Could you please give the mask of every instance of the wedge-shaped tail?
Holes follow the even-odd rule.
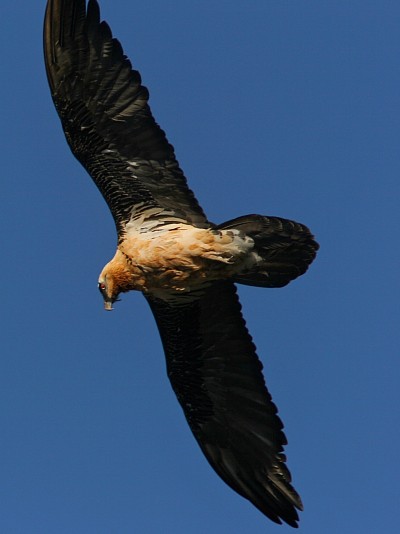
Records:
[[[284,286],[297,277],[304,274],[315,257],[319,247],[309,229],[304,225],[287,219],[257,215],[245,215],[219,225],[219,229],[237,229],[254,240],[254,252],[258,255],[259,259],[255,266],[235,277],[233,281],[241,284],[271,288]]]

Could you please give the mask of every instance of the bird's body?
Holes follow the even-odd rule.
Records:
[[[144,294],[155,317],[166,355],[168,376],[197,442],[213,468],[230,487],[249,500],[263,513],[277,523],[283,521],[296,528],[301,501],[293,487],[283,451],[286,440],[277,410],[265,385],[260,362],[242,316],[234,283],[265,287],[282,287],[305,272],[315,256],[318,246],[307,227],[291,220],[260,215],[247,215],[216,225],[209,221],[190,189],[175,157],[174,149],[152,116],[148,103],[148,92],[106,23],[100,21],[99,5],[94,0],[63,0],[48,0],[44,28],[45,63],[52,96],[71,150],[88,171],[109,205],[117,227],[118,243],[116,254],[99,275],[99,287],[107,310],[111,308],[121,292],[137,290]]]
[[[200,229],[187,224],[176,224],[170,223],[150,229],[145,225],[127,228],[127,234],[118,246],[116,254],[100,275],[100,279],[120,277],[121,270],[125,273],[122,291],[131,290],[139,290],[156,297],[163,295],[168,299],[175,297],[175,293],[190,292],[205,284],[217,280],[230,278],[242,271],[253,267],[257,261],[257,253],[250,254],[253,244],[251,239],[235,230]]]

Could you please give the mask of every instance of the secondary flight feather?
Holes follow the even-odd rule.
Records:
[[[44,28],[45,64],[52,97],[72,152],[90,174],[109,206],[117,228],[118,244],[115,256],[103,269],[99,278],[99,287],[106,309],[111,310],[120,293],[132,290],[142,291],[151,308],[158,326],[166,357],[168,376],[194,436],[212,467],[231,488],[250,501],[271,520],[296,527],[302,503],[292,485],[283,450],[286,440],[277,410],[265,385],[260,362],[242,316],[235,283],[266,287],[282,287],[305,272],[315,256],[318,246],[308,228],[300,223],[276,217],[248,215],[217,225],[210,222],[190,189],[165,134],[155,121],[148,104],[149,94],[106,22],[101,21],[97,0],[71,0],[48,0]]]

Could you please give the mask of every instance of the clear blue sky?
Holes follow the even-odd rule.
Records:
[[[102,12],[150,90],[152,111],[175,147],[178,159],[208,216],[217,222],[250,212],[294,218],[310,226],[321,245],[319,256],[307,275],[281,290],[240,289],[245,315],[264,364],[267,383],[284,421],[289,444],[286,450],[294,482],[305,503],[299,532],[318,534],[395,532],[398,527],[399,491],[399,216],[400,4],[396,1],[222,1],[101,0]],[[102,197],[68,149],[48,91],[42,59],[42,25],[45,1],[1,3],[1,101],[2,187],[0,216],[2,228],[0,402],[0,531],[9,534],[165,534],[226,534],[290,532],[290,526],[275,526],[220,481],[204,459],[189,430],[166,377],[164,358],[155,323],[141,294],[125,295],[113,313],[105,313],[96,285],[98,273],[113,254],[116,242],[114,224]]]

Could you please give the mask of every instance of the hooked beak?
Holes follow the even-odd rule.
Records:
[[[104,303],[104,309],[108,311],[112,311],[113,309],[112,304],[114,303],[110,300],[105,300]]]

